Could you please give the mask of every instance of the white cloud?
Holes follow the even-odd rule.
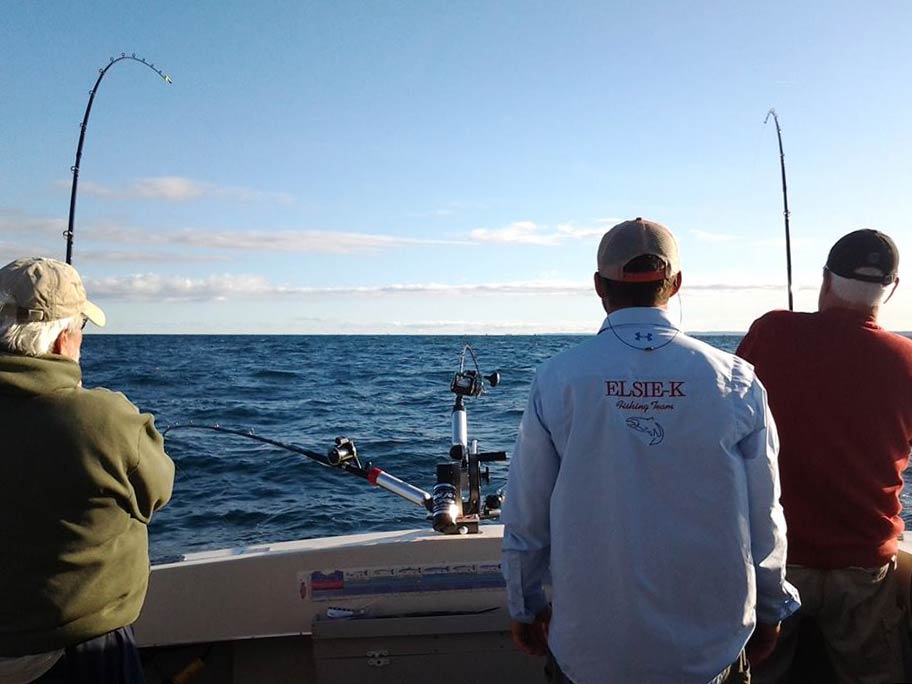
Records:
[[[589,291],[592,287],[587,283],[552,281],[451,285],[440,283],[394,284],[369,287],[315,287],[274,284],[261,275],[214,275],[203,278],[189,278],[148,273],[86,280],[86,286],[92,297],[132,300],[156,299],[175,300],[217,300],[235,297],[249,298],[282,296],[313,297],[338,296],[388,296],[418,294],[451,295],[488,295],[497,294],[520,295],[566,295]]]
[[[288,193],[264,191],[240,186],[223,186],[179,176],[161,176],[155,177],[139,178],[128,185],[120,187],[85,181],[80,181],[78,188],[80,193],[104,198],[162,200],[169,202],[185,202],[201,199],[218,199],[249,203],[256,202],[266,202],[287,205],[293,203],[293,197]],[[57,185],[70,187],[69,182],[62,181]]]
[[[233,231],[190,228],[177,231],[155,232],[112,224],[105,224],[86,229],[84,233],[86,239],[118,243],[167,245],[213,249],[325,254],[344,254],[416,245],[469,245],[467,242],[420,239],[388,235],[351,232],[336,232],[313,230],[260,231],[255,230]]]
[[[167,251],[139,250],[132,251],[126,250],[85,249],[81,248],[74,253],[79,262],[115,262],[126,263],[135,262],[158,263],[197,262],[221,262],[230,261],[229,257],[221,255]]]
[[[159,177],[155,178],[142,178],[133,182],[125,192],[125,195],[145,199],[162,199],[167,201],[182,202],[200,198],[210,189],[215,190],[213,186],[181,177]]]
[[[5,238],[20,236],[32,238],[42,238],[51,237],[63,239],[62,234],[67,228],[67,219],[59,218],[27,215],[23,212],[16,210],[6,210],[0,209],[0,232]]]
[[[529,296],[542,297],[591,295],[592,285],[588,280],[576,281],[547,280],[465,284],[425,283],[397,284],[357,287],[318,287],[277,284],[260,275],[214,275],[203,278],[190,278],[149,273],[87,280],[86,285],[91,297],[130,300],[204,301],[244,298],[287,297],[314,298],[337,297],[383,297],[413,295],[454,296]],[[686,286],[684,293],[707,293],[713,295],[754,290],[779,290],[782,286],[765,283],[724,284],[720,283],[697,283]]]
[[[245,275],[238,276],[224,275],[217,275],[204,278],[168,277],[155,274],[134,274],[136,275],[85,279],[86,288],[92,298],[106,298],[139,301],[151,299],[169,301],[223,300],[233,296],[250,297],[272,295],[285,292],[285,288],[269,284],[263,276]]]
[[[234,230],[195,228],[166,231],[151,230],[120,222],[107,220],[90,223],[77,223],[75,234],[75,255],[80,259],[148,262],[225,260],[225,256],[211,255],[211,249],[235,251],[324,254],[347,254],[422,245],[473,246],[472,242],[465,240],[443,240],[354,232],[334,232],[322,230]],[[65,240],[63,236],[67,222],[62,218],[32,216],[20,211],[0,209],[0,250],[19,256],[52,252],[65,253]],[[132,250],[101,249],[97,243],[139,246]],[[168,247],[180,248],[170,252],[160,248]],[[186,251],[189,246],[201,251]]]
[[[98,197],[115,197],[116,193],[113,188],[89,181],[80,181],[78,185],[77,192],[81,194]],[[71,181],[57,181],[56,186],[62,188],[71,189]]]
[[[471,239],[479,242],[510,243],[545,245],[553,245],[559,243],[560,237],[557,233],[546,234],[542,232],[541,228],[531,221],[516,221],[503,228],[497,229],[482,228],[471,230],[470,235]]]
[[[748,291],[785,291],[786,285],[782,284],[760,283],[747,283],[743,284],[731,283],[707,283],[703,284],[684,284],[681,289],[683,293],[692,292],[698,292],[702,294],[726,293]],[[816,289],[817,286],[806,284],[800,285],[793,285],[793,289],[808,290]]]
[[[526,244],[545,246],[553,246],[567,240],[585,239],[603,235],[605,231],[617,222],[617,219],[597,219],[592,226],[579,226],[571,222],[560,224],[553,228],[541,226],[531,221],[517,221],[498,229],[480,228],[470,231],[470,238],[476,242],[499,243]]]
[[[577,226],[571,222],[560,224],[556,228],[558,235],[571,239],[583,239],[591,237],[600,237],[613,226],[620,222],[618,219],[598,219],[593,226]]]

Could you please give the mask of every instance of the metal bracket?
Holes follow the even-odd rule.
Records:
[[[371,650],[366,652],[369,667],[383,667],[390,664],[389,652],[386,650]]]

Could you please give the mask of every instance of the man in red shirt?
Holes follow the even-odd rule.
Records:
[[[817,313],[770,312],[755,321],[736,353],[753,364],[766,389],[781,441],[779,460],[783,506],[788,528],[788,580],[800,590],[802,609],[783,623],[779,645],[771,658],[754,671],[755,683],[784,682],[795,653],[798,623],[811,618],[818,626],[839,681],[872,683],[908,681],[903,669],[904,632],[897,600],[895,556],[902,527],[900,495],[912,440],[912,340],[883,330],[876,322],[883,295],[897,286],[898,249],[889,237],[875,230],[857,230],[841,238],[831,249],[824,269]]]

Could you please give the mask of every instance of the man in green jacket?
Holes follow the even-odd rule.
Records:
[[[0,622],[0,681],[15,684],[30,682],[142,683],[142,670],[131,627],[143,605],[149,574],[147,526],[154,512],[171,497],[174,469],[151,415],[142,413],[121,394],[100,388],[83,389],[79,362],[83,330],[87,321],[103,327],[105,314],[87,299],[80,277],[73,267],[53,259],[25,258],[0,268],[0,424],[4,445],[0,458]]]

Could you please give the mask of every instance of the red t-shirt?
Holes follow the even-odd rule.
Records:
[[[783,506],[788,526],[788,562],[814,568],[873,567],[886,563],[897,551],[897,538],[903,529],[899,497],[912,441],[912,340],[886,331],[863,313],[840,308],[814,313],[771,312],[756,320],[736,353],[753,364],[769,395],[769,403],[780,437],[779,463]]]

